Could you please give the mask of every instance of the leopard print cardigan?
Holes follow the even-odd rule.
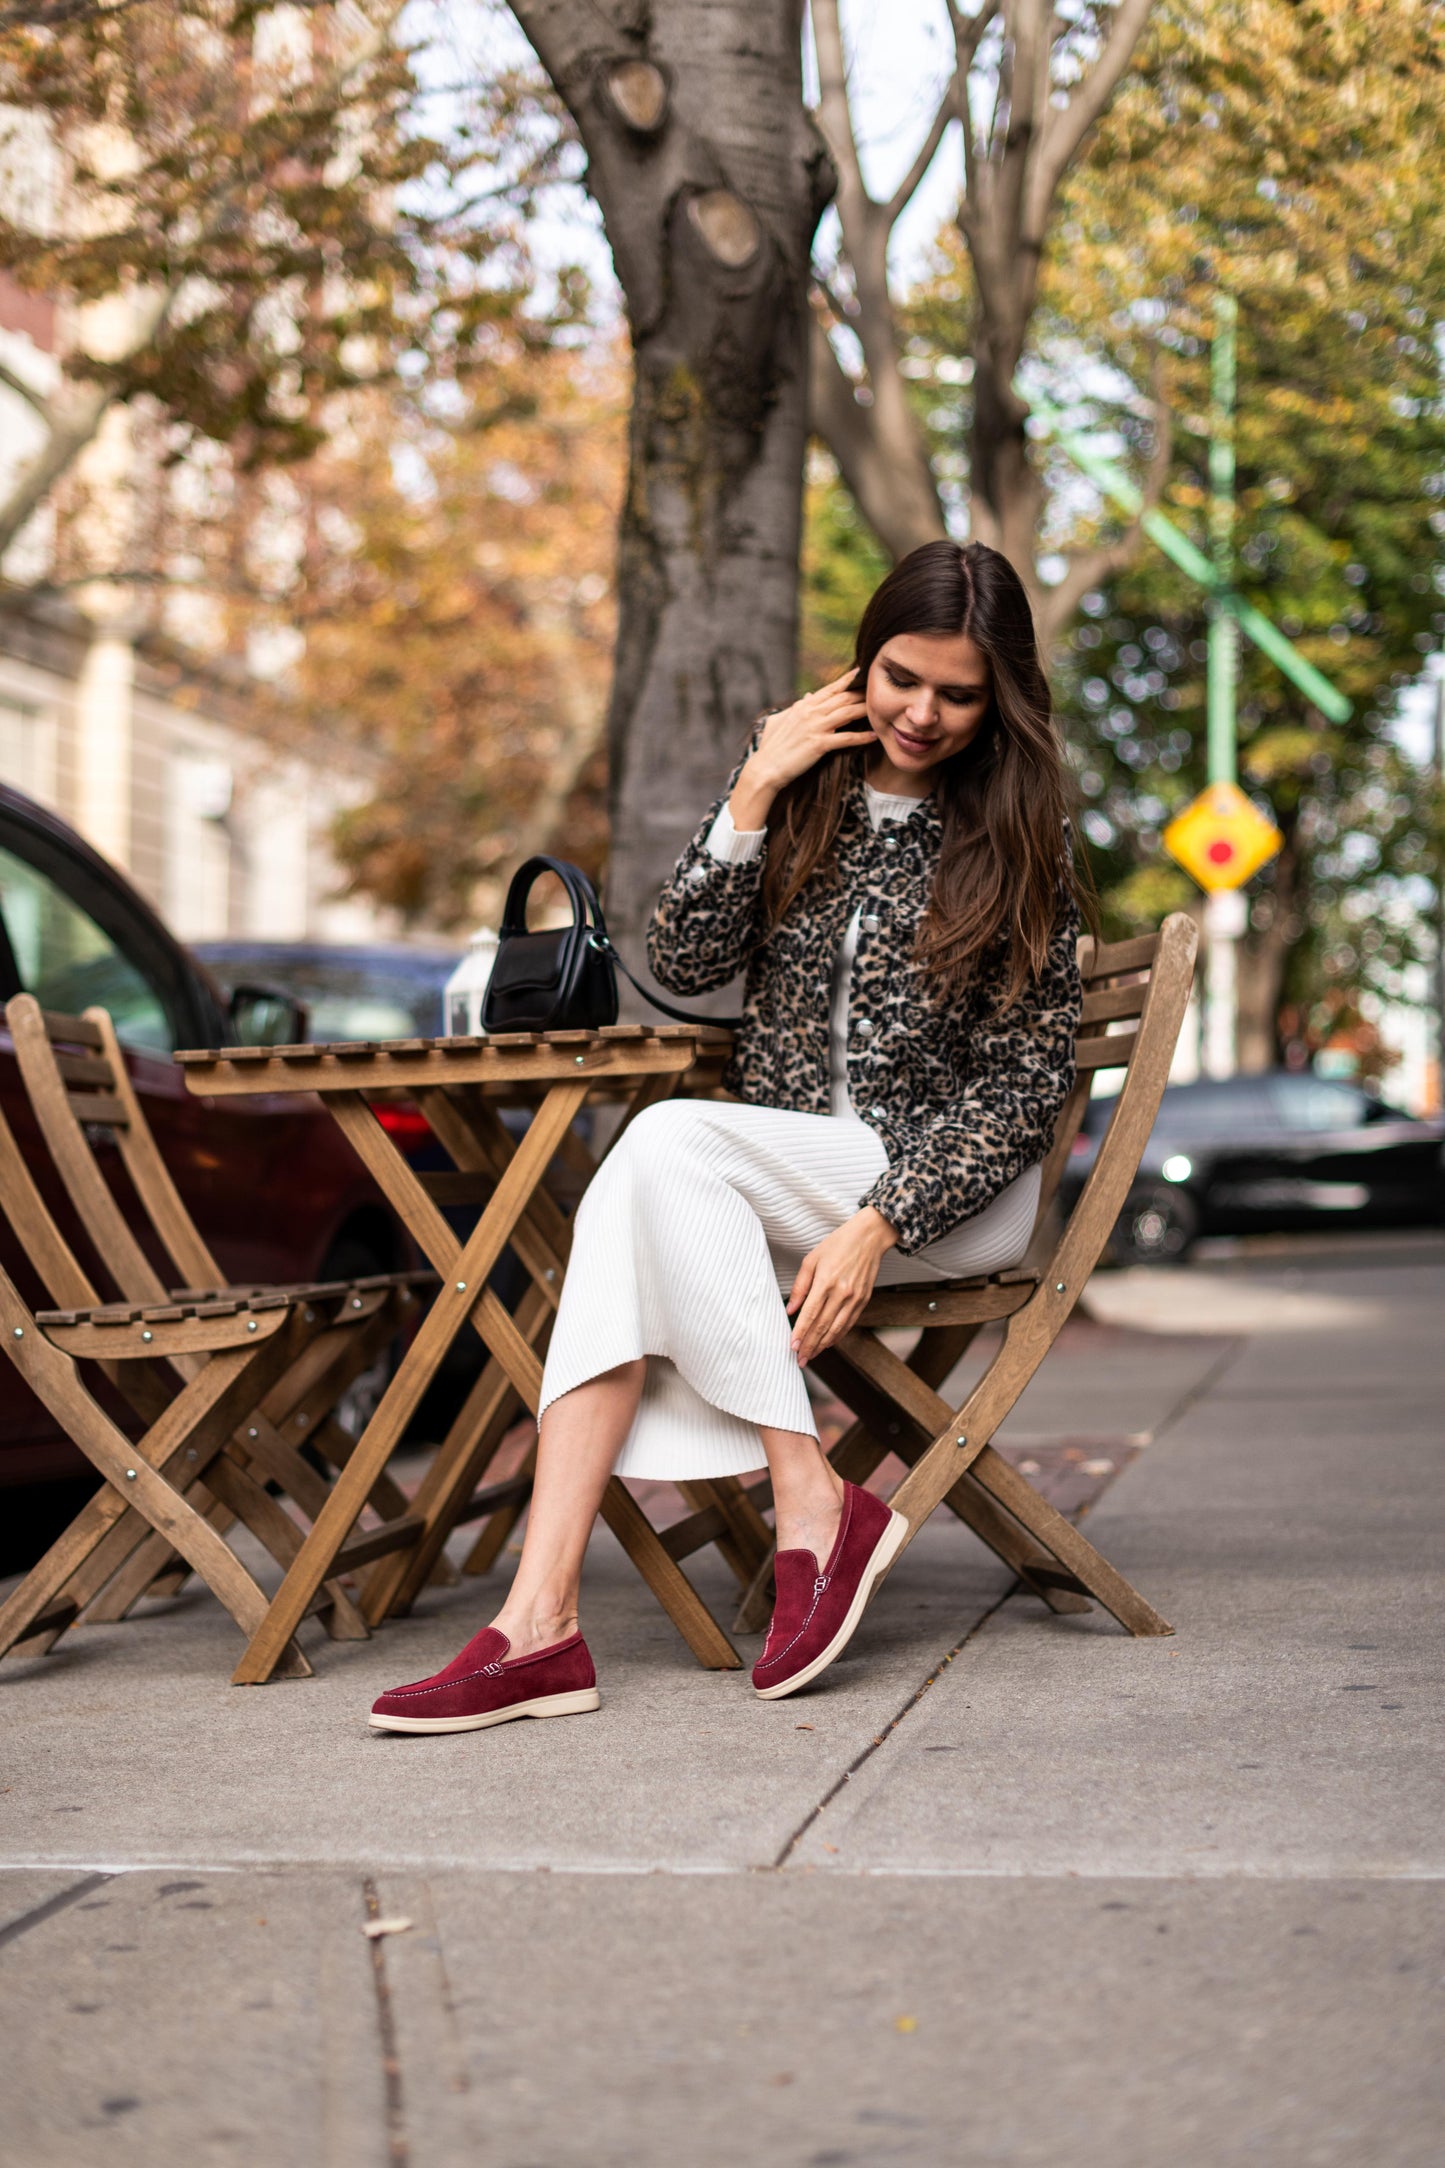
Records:
[[[834,959],[855,906],[863,910],[849,1008],[848,1080],[852,1104],[885,1145],[889,1166],[858,1203],[875,1207],[898,1232],[900,1252],[913,1255],[977,1212],[1049,1150],[1056,1118],[1073,1081],[1081,996],[1076,950],[1079,911],[1062,882],[1058,918],[1042,973],[1010,1008],[1002,1011],[1003,947],[985,956],[961,998],[940,1003],[911,954],[915,932],[926,908],[942,836],[942,819],[930,797],[905,821],[873,830],[858,780],[835,845],[836,884],[821,866],[770,932],[761,905],[765,852],[748,863],[724,864],[705,850],[706,837],[742,772],[740,759],[724,791],[705,817],[658,899],[646,936],[650,967],[661,986],[685,998],[715,990],[745,969],[743,1013],[723,1086],[745,1102],[822,1115],[829,1114],[829,992]]]

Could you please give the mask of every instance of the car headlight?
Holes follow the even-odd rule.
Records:
[[[1176,1153],[1165,1159],[1161,1167],[1161,1173],[1164,1179],[1172,1183],[1185,1183],[1193,1173],[1193,1164],[1189,1157],[1183,1154]]]

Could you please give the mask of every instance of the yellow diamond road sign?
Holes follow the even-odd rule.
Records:
[[[1235,889],[1243,884],[1279,850],[1283,839],[1279,830],[1255,808],[1244,792],[1231,782],[1218,782],[1209,786],[1164,829],[1162,840],[1166,851],[1208,892]]]

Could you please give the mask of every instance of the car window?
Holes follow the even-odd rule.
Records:
[[[1155,1129],[1155,1136],[1206,1141],[1236,1141],[1267,1133],[1279,1126],[1262,1079],[1241,1077],[1225,1080],[1211,1080],[1165,1089]]]
[[[1280,1120],[1291,1130],[1321,1132],[1342,1130],[1360,1126],[1368,1117],[1369,1103],[1363,1094],[1351,1086],[1302,1073],[1271,1078],[1270,1089]]]
[[[157,989],[102,928],[42,871],[0,847],[0,909],[22,987],[49,1010],[76,1015],[89,1006],[104,1006],[110,1013],[123,1044],[169,1054],[174,1040],[167,1008]]]
[[[196,950],[228,995],[237,983],[264,984],[282,989],[306,1004],[310,1039],[338,1042],[440,1035],[444,1029],[442,990],[455,960],[440,959],[429,976],[389,970],[384,963],[279,956],[262,948],[250,953],[231,945],[219,954],[200,943]]]

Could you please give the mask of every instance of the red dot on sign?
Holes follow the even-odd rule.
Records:
[[[1208,844],[1205,855],[1209,862],[1214,865],[1227,865],[1235,854],[1235,846],[1225,839],[1218,839]]]

